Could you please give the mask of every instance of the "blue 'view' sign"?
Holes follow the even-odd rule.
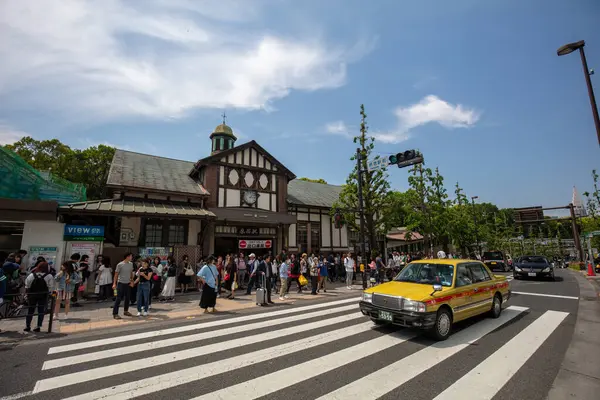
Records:
[[[104,237],[104,226],[93,226],[71,225],[65,225],[64,230],[64,236],[71,237]]]

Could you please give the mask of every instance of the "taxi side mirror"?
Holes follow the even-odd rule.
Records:
[[[438,284],[434,284],[433,287],[433,292],[431,294],[432,296],[435,292],[442,291],[442,285]]]

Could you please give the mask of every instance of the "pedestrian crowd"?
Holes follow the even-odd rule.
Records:
[[[238,253],[221,256],[210,256],[193,264],[185,254],[177,265],[174,256],[146,258],[127,253],[117,265],[113,266],[110,259],[101,255],[96,256],[93,271],[88,256],[75,253],[57,269],[41,257],[25,272],[21,267],[26,251],[7,255],[0,269],[0,308],[4,301],[14,301],[19,295],[24,295],[27,312],[25,331],[30,331],[34,315],[37,308],[37,326],[32,330],[39,331],[42,324],[49,293],[56,293],[55,307],[53,311],[55,319],[67,319],[71,307],[81,307],[78,299],[85,296],[88,280],[93,279],[98,302],[112,301],[112,314],[115,319],[120,319],[119,310],[122,302],[124,316],[133,316],[129,311],[129,306],[137,306],[137,317],[147,316],[154,300],[163,302],[174,301],[176,288],[185,293],[191,290],[201,290],[200,307],[207,313],[216,311],[216,299],[225,295],[227,299],[236,299],[236,291],[251,295],[253,290],[258,291],[257,302],[262,305],[272,304],[272,295],[278,295],[280,301],[287,301],[289,292],[294,286],[298,294],[306,290],[312,295],[327,291],[328,283],[345,282],[346,288],[350,290],[356,279],[367,279],[372,286],[390,280],[408,263],[416,259],[425,258],[421,252],[415,254],[395,252],[388,255],[386,263],[381,253],[366,260],[352,253],[309,254],[305,253],[289,253],[285,250],[275,256],[270,253],[262,255]],[[264,290],[264,298],[258,299]]]

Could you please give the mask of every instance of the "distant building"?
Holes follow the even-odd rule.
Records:
[[[574,208],[574,212],[576,217],[586,217],[587,213],[585,208],[582,202],[577,190],[575,186],[573,186],[572,200],[571,203],[573,204]]]

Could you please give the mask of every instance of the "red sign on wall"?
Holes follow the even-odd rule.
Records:
[[[272,240],[239,240],[239,249],[253,249],[264,248],[268,249],[272,248]]]

